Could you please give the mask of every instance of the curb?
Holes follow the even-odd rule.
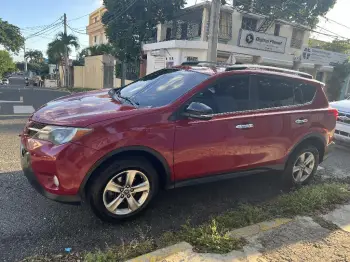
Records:
[[[189,243],[185,242],[180,242],[180,243],[161,249],[155,251],[129,260],[126,262],[151,262],[160,261],[171,255],[191,249],[192,251],[192,247]]]
[[[132,259],[126,262],[146,262],[167,261],[166,258],[177,254],[182,252],[189,251],[185,253],[189,256],[189,261],[194,258],[192,257],[191,253],[198,254],[191,250],[193,249],[192,245],[186,242],[180,242],[180,243],[161,249],[155,251]],[[234,230],[228,233],[228,236],[236,238],[250,238],[258,235],[265,232],[279,227],[293,221],[293,219],[282,218],[278,218],[270,221],[265,221],[260,223],[245,227]],[[249,257],[250,261],[255,261],[254,259],[260,254],[256,248],[251,247],[248,245],[243,248],[243,251],[234,250],[226,255],[232,254],[232,261],[238,261],[246,257]],[[210,255],[216,256],[216,254],[212,254]],[[197,255],[201,256],[201,254]]]

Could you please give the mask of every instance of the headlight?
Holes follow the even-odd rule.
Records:
[[[57,145],[63,144],[72,141],[76,140],[81,137],[91,132],[92,131],[91,129],[81,128],[66,127],[56,126],[47,126],[37,132],[35,136],[35,138],[47,141],[49,141]]]

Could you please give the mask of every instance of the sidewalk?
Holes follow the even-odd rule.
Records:
[[[241,251],[234,251],[224,255],[204,253],[201,254],[194,252],[192,246],[185,242],[144,255],[134,259],[129,260],[129,262],[143,262],[150,261],[154,262],[158,261],[167,262],[192,262],[207,261],[214,262],[225,261],[264,262],[271,261],[275,262],[286,261],[350,261],[350,205],[344,205],[325,215],[313,218],[309,217],[296,217],[293,219],[278,219],[260,223],[230,232],[231,236],[245,238],[246,244]]]

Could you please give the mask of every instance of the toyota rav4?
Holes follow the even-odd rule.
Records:
[[[157,71],[122,88],[81,93],[61,98],[44,105],[31,116],[21,135],[21,161],[24,174],[35,189],[48,198],[62,202],[75,203],[84,200],[101,219],[108,221],[117,221],[135,216],[147,207],[159,189],[167,189],[275,170],[279,171],[283,185],[293,186],[308,183],[331,147],[336,124],[337,110],[330,107],[320,82],[313,80],[310,75],[294,71],[258,66],[240,65],[219,69],[201,66],[185,66]]]

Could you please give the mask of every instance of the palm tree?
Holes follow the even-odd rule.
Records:
[[[72,34],[68,35],[67,35],[62,32],[61,32],[57,35],[55,40],[48,44],[47,54],[49,59],[49,62],[52,63],[56,64],[56,69],[58,69],[59,64],[62,62],[65,55],[65,51],[66,52],[68,57],[71,52],[73,47],[77,50],[78,50],[80,46],[79,47],[78,38]]]
[[[38,63],[42,62],[43,58],[43,55],[41,51],[37,50],[30,50],[25,53],[25,58],[29,59],[30,63]]]

